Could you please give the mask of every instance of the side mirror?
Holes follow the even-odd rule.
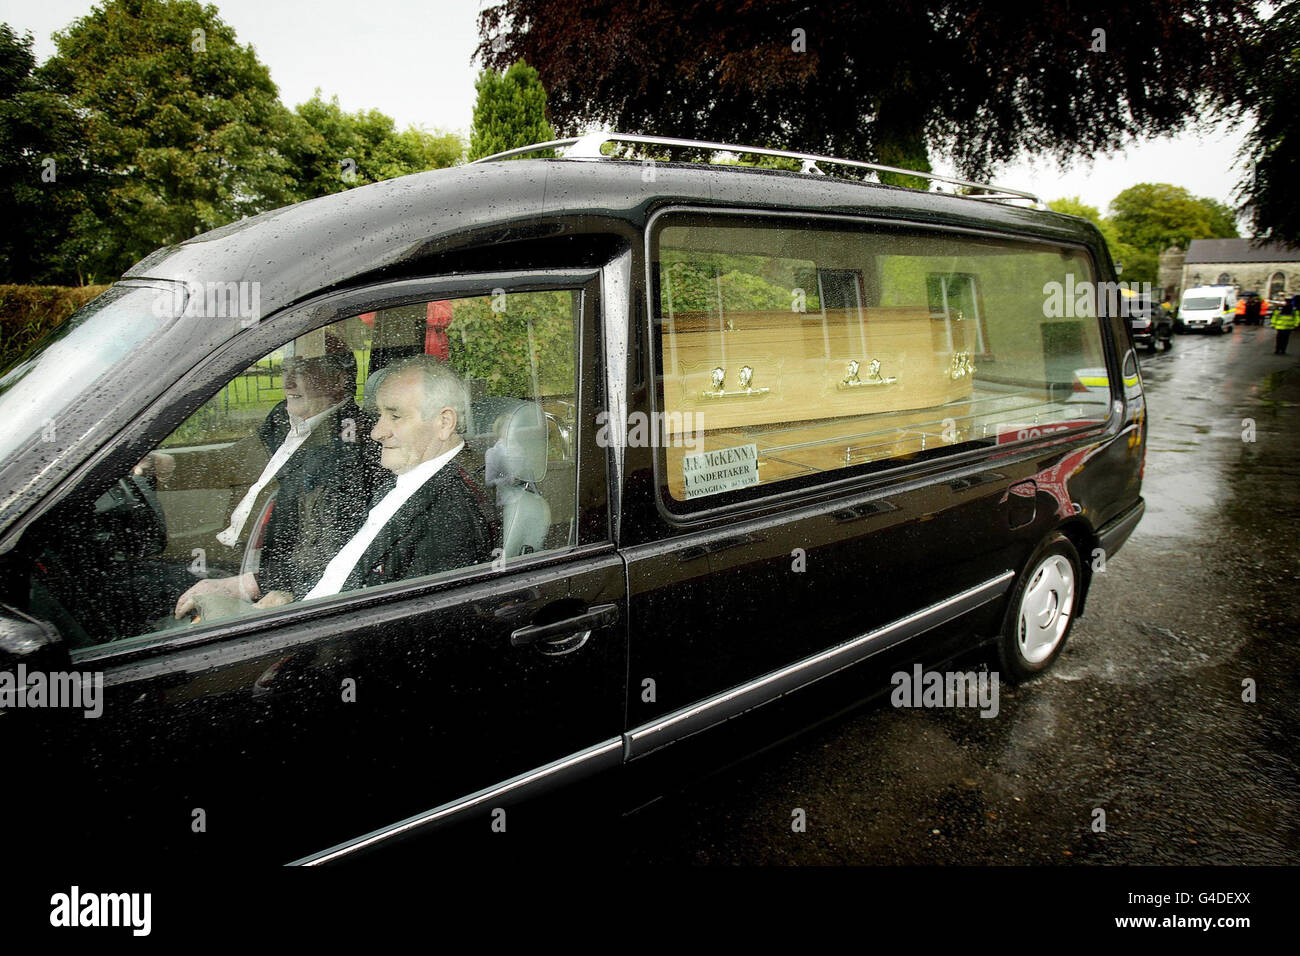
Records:
[[[0,604],[0,671],[16,672],[18,666],[23,665],[27,671],[67,671],[72,667],[68,650],[56,628],[51,624],[5,604]]]

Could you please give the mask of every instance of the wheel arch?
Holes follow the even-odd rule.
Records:
[[[1053,530],[1067,537],[1078,551],[1080,559],[1080,573],[1081,577],[1079,601],[1076,617],[1082,617],[1085,612],[1087,599],[1093,577],[1092,558],[1094,551],[1100,547],[1100,540],[1096,533],[1086,521],[1081,518],[1072,518],[1063,522]]]

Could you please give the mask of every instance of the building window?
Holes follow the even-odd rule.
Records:
[[[1224,272],[1219,274],[1218,279],[1216,284],[1221,285],[1228,285],[1232,284],[1231,276],[1228,273]]]
[[[1269,299],[1278,298],[1284,295],[1286,286],[1286,279],[1284,273],[1280,272],[1274,272],[1269,281],[1268,292],[1267,294]]]

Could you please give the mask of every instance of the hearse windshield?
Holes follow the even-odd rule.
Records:
[[[172,295],[150,287],[115,286],[91,301],[33,347],[0,378],[0,461],[6,459],[40,433],[52,442],[56,441],[59,414],[90,392],[105,374],[161,329],[173,316]]]

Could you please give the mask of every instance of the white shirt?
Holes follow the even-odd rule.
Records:
[[[465,446],[462,441],[456,447],[397,476],[395,486],[370,511],[364,524],[328,564],[321,578],[304,599],[310,599],[339,593],[357,563],[385,525],[408,500]]]
[[[289,415],[290,428],[284,441],[271,457],[258,480],[251,486],[232,514],[229,526],[217,535],[217,539],[228,547],[233,547],[237,542],[257,497],[317,426],[345,403],[346,399],[320,413],[305,420]]]

